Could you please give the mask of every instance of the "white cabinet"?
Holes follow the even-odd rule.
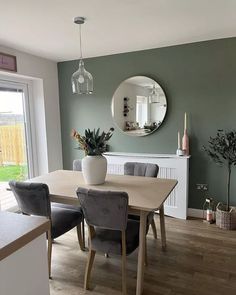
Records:
[[[175,155],[163,154],[120,153],[116,152],[112,152],[104,154],[108,162],[108,174],[124,174],[124,162],[132,162],[153,163],[159,165],[159,170],[158,177],[163,178],[176,179],[178,180],[178,184],[168,198],[165,203],[165,214],[171,216],[178,218],[185,219],[187,218],[188,198],[188,190],[189,168],[189,160],[190,156],[184,156],[180,157]]]
[[[46,233],[50,226],[49,220],[43,217],[33,216],[28,216],[20,214],[1,211],[0,214],[0,295],[49,295],[50,293],[49,287],[48,270]]]
[[[45,233],[27,244],[12,254],[1,261],[0,262],[0,294],[3,295],[50,295],[49,287],[48,272],[47,256],[46,237]]]

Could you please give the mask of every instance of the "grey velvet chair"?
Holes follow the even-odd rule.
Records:
[[[84,217],[88,225],[89,239],[89,252],[84,281],[84,288],[88,290],[92,266],[95,257],[96,251],[121,255],[122,257],[122,290],[123,294],[126,294],[126,256],[133,252],[139,246],[139,221],[135,220],[128,220],[128,194],[125,192],[111,191],[89,190],[85,188],[78,188],[77,195],[84,214]]]
[[[82,163],[81,159],[77,159],[73,161],[73,170],[76,171],[82,171]]]
[[[155,164],[149,163],[130,162],[126,162],[124,165],[124,174],[127,175],[137,176],[152,177],[157,177],[159,170],[159,166]],[[147,223],[150,224],[151,224],[152,229],[154,238],[157,239],[157,231],[154,219],[154,212],[150,212],[148,215],[147,220],[148,218]],[[133,215],[130,214],[128,217],[130,219],[139,220],[139,216]]]
[[[52,240],[60,236],[75,227],[77,227],[77,231],[79,243],[81,250],[85,249],[84,248],[84,242],[81,233],[81,228],[83,217],[82,210],[77,209],[72,206],[66,208],[62,207],[51,206],[49,196],[49,190],[47,184],[37,183],[33,183],[10,181],[9,185],[15,197],[19,207],[22,213],[28,215],[44,216],[50,220],[51,224],[50,229],[47,234],[48,242],[48,257],[49,277],[51,277],[51,266],[52,244]]]
[[[75,159],[73,162],[73,171],[82,171],[82,160],[80,159]],[[83,239],[85,242],[85,231],[84,220],[83,218],[82,225],[82,233]],[[80,209],[82,208],[80,207],[79,207]]]
[[[54,202],[51,203],[52,207],[56,207],[68,209],[77,211],[82,212],[82,210],[80,206],[75,206],[67,204],[58,203]],[[82,167],[81,160],[79,159],[77,159],[73,161],[73,170],[76,171],[82,171]],[[85,232],[84,223],[84,219],[83,217],[81,225],[82,233],[83,245],[83,249],[80,250],[85,250]]]

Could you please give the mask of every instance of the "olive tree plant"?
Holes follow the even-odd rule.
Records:
[[[217,164],[223,166],[223,165],[227,167],[228,174],[227,179],[227,197],[226,210],[229,211],[230,201],[230,193],[231,173],[232,167],[236,165],[236,132],[235,130],[231,131],[218,130],[216,136],[214,137],[210,137],[209,143],[208,147],[203,147],[204,150],[213,161]]]

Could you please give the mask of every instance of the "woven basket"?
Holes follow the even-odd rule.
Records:
[[[232,207],[231,206],[230,211],[226,211],[226,206],[221,203],[218,203],[216,209],[216,225],[221,228],[224,229],[231,230],[235,230],[236,228],[236,207]]]

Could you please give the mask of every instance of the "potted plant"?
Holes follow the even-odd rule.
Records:
[[[82,160],[82,170],[84,178],[86,183],[92,185],[100,184],[104,183],[107,171],[107,162],[106,158],[102,155],[106,150],[106,146],[108,141],[113,135],[114,128],[110,128],[108,132],[103,131],[100,135],[100,127],[96,130],[91,131],[90,129],[86,129],[83,137],[74,129],[72,129],[71,135],[73,139],[75,139],[79,144],[78,148],[84,150],[86,156]]]
[[[227,169],[228,173],[227,180],[227,191],[226,189],[227,196],[227,200],[226,204],[218,203],[216,210],[216,223],[220,228],[229,229],[236,229],[236,211],[234,207],[230,208],[230,193],[231,173],[232,167],[236,165],[236,131],[232,131],[226,132],[222,130],[218,130],[216,137],[210,137],[209,144],[209,148],[203,147],[203,148],[214,162],[222,166],[225,165]]]

